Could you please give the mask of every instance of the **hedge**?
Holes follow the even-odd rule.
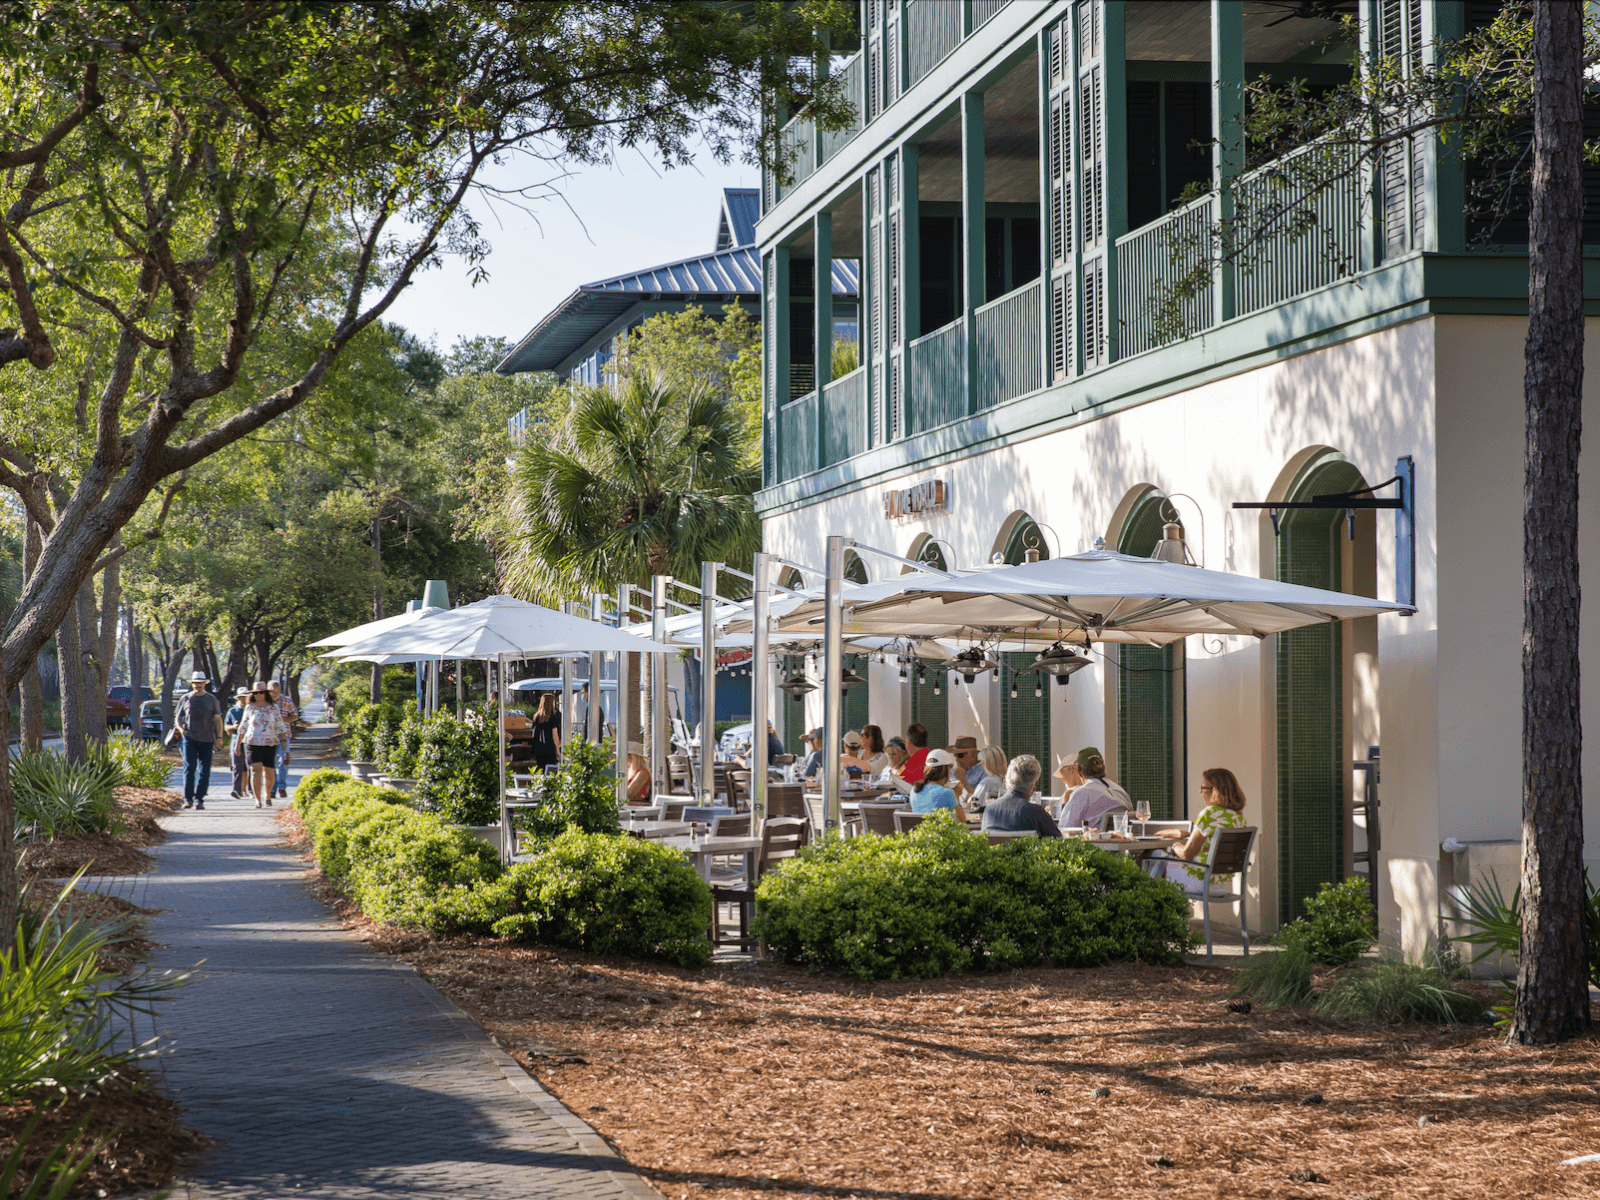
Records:
[[[1082,967],[1127,960],[1175,964],[1193,944],[1187,901],[1174,885],[1151,877],[1125,856],[1110,854],[1080,840],[1020,839],[993,847],[944,814],[938,814],[905,836],[834,839],[816,844],[760,883],[755,927],[781,961],[844,971],[865,979],[890,979],[1046,965]]]
[[[604,954],[661,959],[686,967],[700,967],[710,959],[711,892],[682,855],[666,847],[617,834],[587,833],[575,826],[541,842],[537,859],[504,870],[495,849],[437,815],[412,811],[403,793],[362,783],[331,769],[309,773],[298,787],[294,806],[301,812],[323,873],[374,920],[437,933],[477,933]]]

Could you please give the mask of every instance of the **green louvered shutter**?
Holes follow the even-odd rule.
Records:
[[[1023,673],[1037,656],[1029,651],[1001,654],[1002,669],[1000,685],[1004,688],[1002,706],[1001,745],[1008,758],[1030,753],[1038,760],[1043,771],[1041,790],[1048,790],[1052,765],[1050,757],[1048,687],[1053,685],[1048,676],[1043,679],[1034,672]],[[1009,693],[1014,680],[1018,694],[1013,699]],[[1034,696],[1036,685],[1040,685],[1043,695]]]
[[[1341,879],[1343,858],[1344,792],[1342,630],[1335,622],[1282,633],[1277,636],[1277,682],[1279,917],[1284,922],[1302,915],[1304,898],[1315,894],[1320,883]],[[1340,588],[1339,559],[1343,512],[1307,511],[1284,519],[1277,547],[1277,574],[1281,581],[1331,590]],[[1346,466],[1342,472],[1324,468],[1296,494],[1330,493],[1362,485],[1347,479],[1355,472]]]
[[[1148,801],[1153,818],[1182,818],[1182,804],[1176,796],[1175,698],[1181,685],[1179,673],[1183,666],[1183,643],[1163,648],[1127,644],[1118,650],[1117,693],[1117,747],[1114,773],[1134,801]],[[1148,557],[1162,537],[1164,496],[1153,492],[1130,515],[1119,541],[1119,552]]]

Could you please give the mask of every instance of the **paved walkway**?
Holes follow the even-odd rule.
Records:
[[[159,968],[187,968],[204,959],[195,977],[157,1016],[169,1052],[159,1065],[189,1124],[221,1144],[198,1161],[178,1195],[198,1198],[359,1197],[551,1197],[660,1199],[602,1140],[549,1095],[460,1011],[402,962],[368,953],[303,886],[301,860],[280,844],[273,812],[227,798],[227,774],[215,775],[206,811],[175,813],[139,902],[168,910],[149,922]]]

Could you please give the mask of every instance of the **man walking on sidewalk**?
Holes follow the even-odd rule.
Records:
[[[293,723],[298,715],[296,707],[288,697],[282,694],[279,682],[273,679],[270,684],[271,696],[289,733],[279,744],[276,755],[274,788],[278,797],[287,798],[288,769],[290,762]]]
[[[221,709],[218,700],[206,690],[209,679],[205,672],[196,672],[190,676],[190,692],[182,697],[177,704],[174,723],[182,738],[184,761],[184,807],[203,810],[208,787],[215,744],[221,725]]]

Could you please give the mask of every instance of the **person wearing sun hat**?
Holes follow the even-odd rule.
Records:
[[[1107,767],[1098,748],[1089,745],[1078,752],[1075,762],[1084,779],[1083,783],[1071,792],[1062,823],[1064,827],[1100,828],[1107,818],[1119,811],[1133,811],[1134,804],[1127,791],[1114,781],[1106,777]]]
[[[266,682],[258,681],[250,689],[237,734],[249,757],[250,783],[256,799],[256,807],[272,806],[275,787],[276,760],[279,746],[288,737],[288,728]]]
[[[204,671],[195,671],[190,678],[191,691],[178,700],[174,716],[174,726],[182,738],[184,765],[184,807],[203,810],[209,784],[212,759],[221,723],[222,710],[218,699],[208,691],[209,676]]]

